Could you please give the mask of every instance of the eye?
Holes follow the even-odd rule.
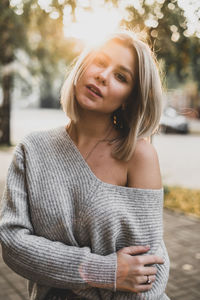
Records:
[[[126,77],[122,74],[120,73],[116,73],[116,75],[117,79],[118,79],[123,82],[127,82],[127,81]]]

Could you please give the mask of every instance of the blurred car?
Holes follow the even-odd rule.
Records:
[[[176,110],[172,107],[166,107],[163,112],[160,122],[160,128],[161,132],[166,133],[180,133],[185,134],[189,133],[189,124],[187,119],[183,116],[178,114]]]

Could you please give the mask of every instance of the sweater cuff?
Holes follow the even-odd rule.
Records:
[[[117,254],[115,253],[110,254],[106,256],[101,256],[90,252],[90,256],[80,265],[79,270],[80,275],[86,283],[87,282],[90,286],[111,290],[115,292],[116,290],[116,283],[117,261]]]

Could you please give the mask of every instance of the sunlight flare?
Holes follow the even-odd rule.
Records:
[[[122,18],[122,16],[117,9],[111,8],[109,9],[105,7],[97,8],[91,11],[87,11],[80,7],[77,7],[75,14],[76,18],[76,22],[70,22],[69,15],[65,15],[64,24],[64,33],[65,37],[73,37],[79,39],[88,44],[93,45],[98,43],[108,34],[112,32],[119,27],[119,24]]]

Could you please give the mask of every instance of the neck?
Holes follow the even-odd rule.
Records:
[[[72,121],[68,127],[68,132],[71,137],[77,145],[80,145],[98,141],[99,140],[106,138],[111,138],[116,137],[117,133],[112,123],[110,116],[110,114],[101,114],[87,111],[87,113],[82,112],[78,121],[75,123]]]

